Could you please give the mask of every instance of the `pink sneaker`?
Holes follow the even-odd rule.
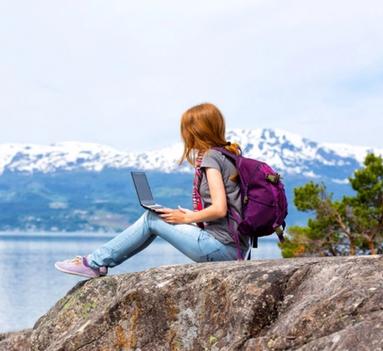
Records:
[[[103,276],[108,274],[108,268],[104,266],[99,268],[94,268],[90,267],[85,256],[76,256],[75,258],[62,261],[55,262],[55,268],[63,272],[76,275],[83,276],[89,278],[93,278]]]

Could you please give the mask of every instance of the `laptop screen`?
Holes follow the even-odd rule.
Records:
[[[144,172],[131,172],[136,189],[139,198],[141,203],[153,202],[153,197],[148,183],[147,178]]]

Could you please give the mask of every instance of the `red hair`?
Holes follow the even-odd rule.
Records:
[[[225,138],[225,121],[223,116],[219,109],[214,105],[210,103],[203,103],[190,108],[182,114],[180,128],[181,134],[184,144],[184,150],[179,165],[186,159],[190,164],[194,166],[197,152],[204,152],[214,146],[224,147],[231,152],[237,154],[241,153],[240,152],[239,144],[227,142]]]

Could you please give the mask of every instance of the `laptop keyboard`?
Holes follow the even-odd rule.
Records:
[[[163,206],[156,204],[154,205],[152,205],[148,206],[148,207],[156,209],[163,208]]]

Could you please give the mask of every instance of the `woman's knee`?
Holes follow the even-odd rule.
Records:
[[[159,214],[151,210],[145,210],[145,211],[141,217],[143,219],[149,230],[153,229],[153,224],[156,220],[157,221],[162,219],[159,217]]]
[[[149,222],[152,217],[153,213],[153,211],[146,209],[139,219],[139,220],[143,220],[144,222],[149,223]]]
[[[152,219],[152,214],[150,210],[145,210],[137,220],[129,226],[127,227],[126,231],[131,232],[129,231],[136,230],[141,230],[145,232],[150,230]]]

